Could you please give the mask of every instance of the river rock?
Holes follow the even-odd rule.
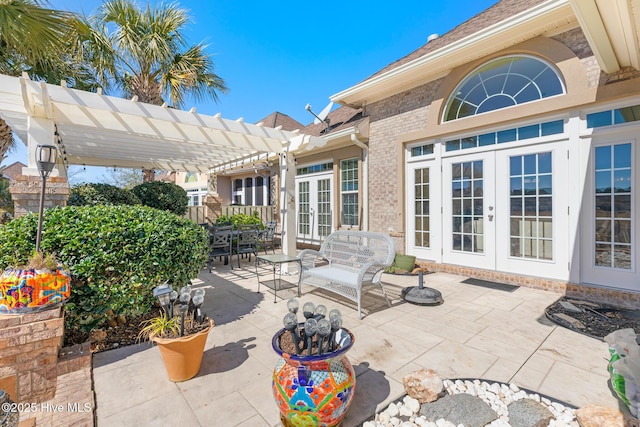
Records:
[[[554,415],[543,405],[531,399],[523,399],[514,402],[508,405],[508,411],[510,423],[512,427],[544,427],[548,426],[550,421],[554,419]]]
[[[408,395],[422,403],[432,402],[437,399],[443,388],[443,380],[435,371],[428,369],[422,369],[410,373],[403,378],[403,385]]]
[[[623,427],[624,423],[623,415],[620,411],[607,407],[590,405],[576,410],[575,414],[579,424],[582,427]]]
[[[465,393],[462,394],[448,395],[443,397],[434,402],[422,404],[420,414],[425,416],[428,421],[435,421],[442,419],[446,420],[456,425],[462,424],[467,427],[482,427],[499,417],[485,402],[478,398]]]

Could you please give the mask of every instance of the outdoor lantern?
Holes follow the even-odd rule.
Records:
[[[36,161],[38,170],[42,180],[39,208],[38,224],[37,228],[36,245],[36,251],[40,252],[40,247],[42,228],[42,220],[44,205],[44,201],[46,181],[56,163],[57,151],[56,147],[52,145],[38,145],[36,149]]]
[[[38,145],[36,149],[36,157],[37,167],[40,174],[42,178],[48,177],[52,170],[55,165],[57,156],[57,148],[52,145]]]
[[[290,313],[296,314],[298,310],[299,306],[298,300],[294,298],[290,298],[287,303],[287,307]]]
[[[154,297],[158,298],[160,304],[168,317],[170,315],[169,311],[169,307],[171,304],[171,295],[173,291],[172,286],[166,283],[154,288],[153,293]]]

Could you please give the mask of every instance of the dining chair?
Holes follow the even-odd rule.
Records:
[[[240,257],[247,254],[250,262],[251,260],[251,254],[257,257],[258,247],[258,227],[256,226],[251,227],[247,226],[239,225],[235,239],[234,252],[237,256],[238,262],[238,266],[240,269]]]
[[[225,257],[226,263],[230,263],[232,270],[234,265],[230,259],[233,253],[232,250],[232,241],[233,227],[232,225],[224,226],[214,226],[210,229],[209,240],[209,250],[208,267],[210,274],[212,270],[212,260],[217,257]]]
[[[260,233],[259,238],[259,249],[263,249],[266,255],[269,247],[275,255],[275,235],[276,227],[277,223],[275,221],[271,221],[266,223],[265,229]]]

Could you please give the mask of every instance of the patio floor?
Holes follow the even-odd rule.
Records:
[[[466,277],[442,273],[425,274],[425,285],[441,291],[445,303],[439,306],[419,306],[406,303],[399,297],[403,287],[418,285],[416,276],[382,275],[386,290],[392,301],[392,308],[388,308],[381,295],[372,290],[363,299],[363,320],[358,320],[355,304],[324,291],[304,286],[300,304],[309,301],[342,311],[345,326],[355,334],[355,344],[348,354],[357,374],[357,390],[343,427],[357,426],[403,394],[402,376],[423,367],[435,370],[444,378],[479,378],[516,384],[577,406],[595,404],[618,408],[618,402],[609,389],[607,367],[607,344],[555,325],[545,318],[544,309],[562,295],[521,287],[511,292],[461,283]],[[271,391],[271,374],[278,358],[271,346],[271,338],[282,326],[282,317],[287,313],[286,300],[294,294],[290,291],[278,292],[278,303],[273,303],[273,294],[263,286],[259,294],[253,263],[241,269],[218,265],[211,275],[205,268],[194,285],[207,290],[204,311],[217,322],[208,338],[200,373],[194,378],[180,384],[168,380],[158,349],[145,343],[93,355],[93,370],[98,425],[139,426],[280,426],[279,415]]]

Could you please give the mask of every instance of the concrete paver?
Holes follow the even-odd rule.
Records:
[[[348,356],[356,371],[357,381],[355,398],[344,422],[344,427],[357,426],[403,394],[402,376],[422,367],[433,369],[444,378],[475,377],[504,382],[512,382],[577,406],[597,404],[618,409],[618,403],[607,385],[607,347],[605,343],[559,327],[545,319],[544,309],[562,295],[526,288],[508,292],[461,283],[466,277],[443,273],[425,275],[425,285],[440,290],[446,302],[439,306],[417,306],[406,303],[399,297],[403,287],[417,285],[417,277],[382,275],[393,307],[388,308],[380,292],[373,290],[363,298],[364,318],[359,321],[355,304],[328,292],[304,286],[300,302],[322,303],[343,313],[344,325],[355,334],[355,343]],[[158,349],[145,343],[94,355],[94,376],[98,425],[138,426],[143,425],[182,426],[279,426],[279,415],[271,390],[271,375],[278,357],[271,347],[271,338],[282,326],[281,319],[287,311],[286,300],[296,294],[295,290],[278,291],[278,303],[273,303],[273,294],[263,286],[259,294],[253,264],[245,263],[241,269],[217,266],[212,275],[205,268],[193,286],[206,289],[204,311],[217,322],[208,337],[200,373],[194,378],[181,384],[168,381]]]

